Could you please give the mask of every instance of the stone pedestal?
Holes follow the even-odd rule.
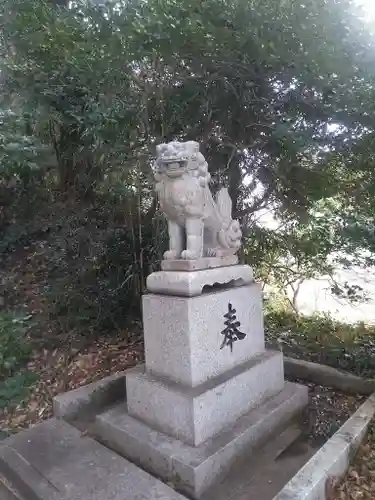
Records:
[[[100,416],[97,421],[97,434],[101,440],[143,467],[166,480],[177,483],[178,488],[199,499],[219,476],[227,471],[240,454],[264,443],[268,437],[287,424],[307,404],[307,388],[284,382],[282,353],[265,350],[261,293],[260,287],[253,281],[251,267],[239,265],[217,266],[214,259],[210,259],[210,269],[200,269],[202,262],[185,264],[178,261],[161,266],[166,270],[150,275],[148,282],[149,293],[143,297],[143,312],[146,360],[145,366],[131,370],[126,377],[127,403],[124,407]]]
[[[259,285],[254,282],[248,285],[215,290],[193,297],[184,297],[150,294],[143,296],[143,313],[146,365],[148,371],[188,387],[194,387],[239,365],[265,351],[261,291]],[[236,321],[240,322],[239,330],[246,333],[246,338],[233,342],[233,349],[226,347],[221,348],[224,338],[221,332],[225,329],[225,316],[230,303],[236,311]]]
[[[194,388],[174,383],[169,380],[158,377],[139,369],[127,376],[126,381],[129,414],[149,424],[150,426],[193,446],[199,445],[220,432],[242,415],[282,390],[284,386],[282,354],[277,352],[268,352],[257,356],[253,359],[237,367]]]

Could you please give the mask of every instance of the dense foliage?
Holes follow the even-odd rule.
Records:
[[[310,317],[297,315],[293,312],[280,309],[276,310],[271,308],[267,311],[265,319],[267,343],[269,347],[280,348],[286,356],[307,360],[331,366],[345,371],[349,371],[366,378],[374,378],[375,372],[375,353],[374,326],[361,324],[355,325],[348,325],[332,319],[323,315],[314,315]]]
[[[213,188],[226,183],[234,202],[234,212],[243,224],[245,235],[244,258],[253,265],[264,282],[276,282],[283,291],[289,284],[296,293],[300,281],[321,274],[332,274],[335,262],[349,252],[352,263],[369,264],[375,245],[373,226],[375,179],[373,164],[375,140],[375,45],[351,0],[308,0],[304,2],[263,0],[244,2],[221,0],[129,0],[98,5],[88,2],[5,0],[0,7],[2,93],[0,131],[0,225],[3,235],[0,245],[3,258],[21,246],[43,245],[49,275],[43,291],[48,300],[50,313],[69,325],[78,318],[93,328],[118,328],[130,312],[137,311],[145,276],[160,258],[165,244],[165,229],[153,195],[151,165],[156,143],[174,138],[198,140],[213,172]],[[277,226],[264,227],[258,217],[267,210],[277,217]]]
[[[35,377],[32,373],[28,373],[21,369],[28,360],[31,354],[31,347],[26,341],[26,335],[28,328],[28,321],[31,318],[7,313],[0,313],[0,411],[11,402],[16,403],[24,398],[27,394],[29,386],[35,381]]]

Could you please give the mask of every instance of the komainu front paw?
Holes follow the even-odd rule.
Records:
[[[200,258],[202,256],[197,254],[197,253],[190,250],[184,250],[181,254],[181,259],[188,260],[195,260]]]
[[[179,259],[180,257],[180,253],[177,251],[171,250],[165,251],[163,256],[165,260],[172,260]]]

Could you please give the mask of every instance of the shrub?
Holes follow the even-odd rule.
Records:
[[[29,317],[9,312],[2,312],[0,315],[0,410],[2,410],[10,405],[19,403],[27,396],[30,386],[38,379],[35,373],[21,370],[26,363],[31,353],[31,347],[26,337],[28,327]]]
[[[9,377],[18,369],[26,363],[31,353],[31,345],[26,341],[27,321],[31,318],[27,317],[11,313],[6,313],[4,312],[0,314],[0,380]]]
[[[32,372],[22,372],[8,378],[4,381],[0,383],[0,410],[2,410],[6,407],[17,404],[24,400],[28,395],[30,387],[37,381],[37,375]]]
[[[265,318],[266,336],[267,343],[272,347],[279,346],[286,355],[329,365],[334,367],[352,372],[360,376],[375,377],[375,328],[361,323],[351,325],[337,321],[326,315],[303,316],[284,309],[276,309],[268,308]]]
[[[142,216],[140,220],[134,220],[127,216],[118,204],[106,203],[101,200],[95,206],[62,208],[49,235],[44,256],[49,270],[49,285],[46,293],[49,305],[51,317],[58,320],[63,329],[75,328],[86,331],[117,331],[129,321],[140,317],[140,297],[144,290],[146,276],[155,269],[165,247],[166,241],[165,223],[156,218],[149,218]]]

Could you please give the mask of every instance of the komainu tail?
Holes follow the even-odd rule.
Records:
[[[229,225],[232,219],[232,201],[229,195],[227,188],[221,188],[216,197],[216,202],[219,213],[223,221],[223,225],[226,227]]]
[[[221,188],[216,197],[216,202],[218,211],[222,220],[222,228],[218,234],[218,240],[223,249],[229,250],[229,253],[233,253],[237,251],[241,244],[242,234],[238,220],[232,220],[232,201],[229,195],[227,188]]]

